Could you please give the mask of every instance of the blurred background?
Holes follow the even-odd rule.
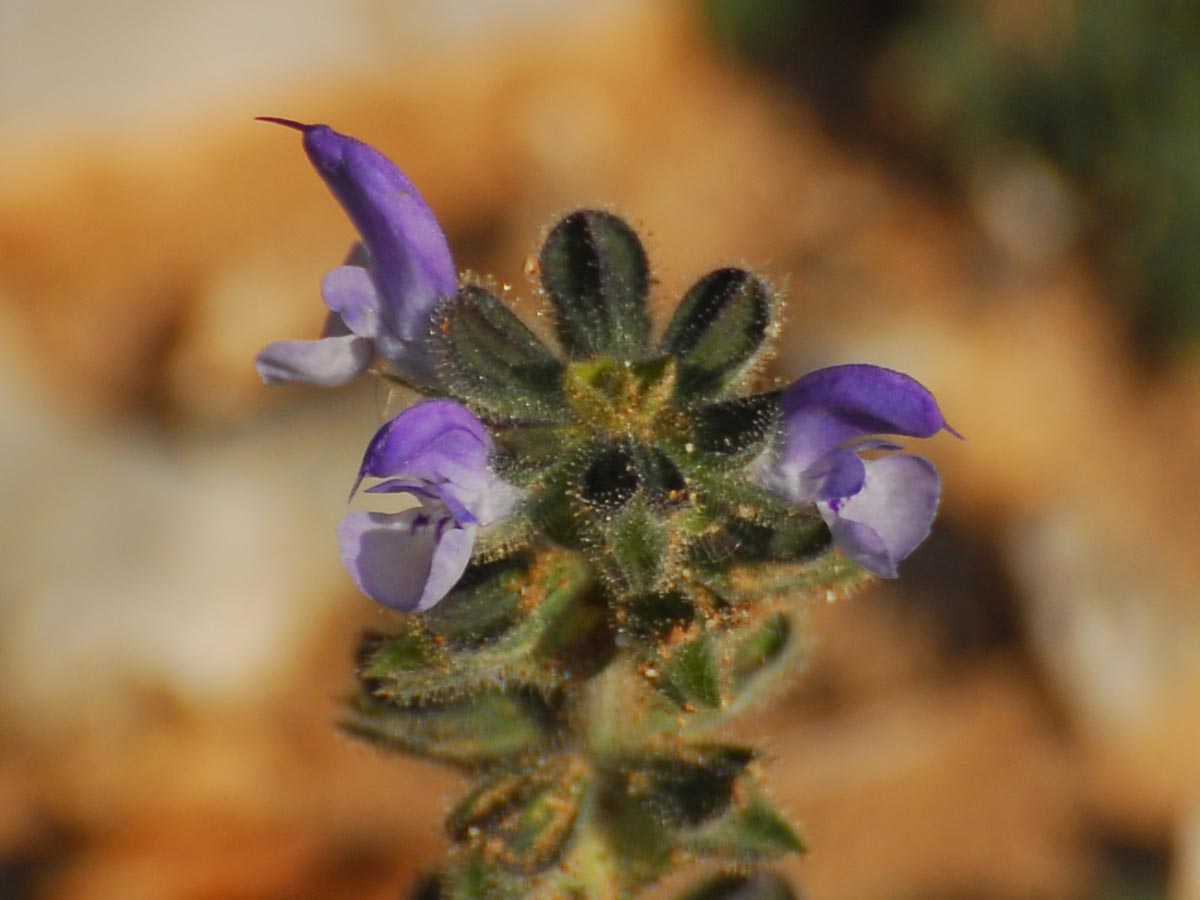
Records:
[[[318,279],[341,260],[354,234],[289,133],[250,121],[263,113],[332,124],[381,148],[414,177],[445,224],[461,268],[489,273],[528,296],[524,265],[543,227],[576,205],[609,204],[645,233],[663,310],[698,276],[721,263],[753,266],[787,291],[789,322],[774,365],[782,379],[834,362],[867,361],[908,371],[933,389],[966,444],[942,437],[921,448],[945,474],[944,510],[932,537],[891,582],[810,614],[813,658],[786,702],[752,726],[767,742],[774,795],[803,824],[812,852],[786,869],[812,900],[1200,900],[1200,277],[1200,8],[1188,0],[529,0],[209,0],[0,0],[0,794],[0,899],[16,900],[302,900],[394,897],[445,849],[438,819],[461,784],[437,767],[382,758],[334,732],[355,634],[387,619],[354,590],[337,559],[334,531],[354,469],[387,400],[366,383],[334,392],[260,386],[251,363],[256,349],[274,338],[315,336],[322,318]]]

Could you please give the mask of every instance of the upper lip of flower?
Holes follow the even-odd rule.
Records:
[[[431,209],[408,177],[379,151],[325,125],[307,124],[276,117],[259,117],[265,121],[301,131],[307,155],[362,237],[364,250],[327,275],[322,286],[322,295],[331,312],[321,342],[275,342],[259,354],[258,366],[265,381],[299,381],[330,385],[345,383],[365,372],[374,352],[384,357],[405,377],[422,384],[436,380],[432,357],[427,341],[437,303],[457,293],[457,273],[445,235]]]

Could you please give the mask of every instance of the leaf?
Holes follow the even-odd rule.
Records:
[[[706,275],[690,289],[681,302],[662,340],[661,349],[677,358],[679,363],[679,393],[681,397],[717,397],[734,384],[739,376],[753,361],[764,344],[772,314],[772,294],[766,283],[752,273],[736,268],[722,268]]]
[[[509,870],[531,875],[542,871],[560,860],[571,837],[587,793],[586,769],[578,759],[566,757],[530,771],[505,772],[490,777],[477,786],[450,814],[446,824],[451,836],[457,843],[479,847],[486,858]]]
[[[814,558],[830,548],[832,539],[827,526],[812,507],[809,513],[794,513],[778,518],[768,523],[761,523],[744,520],[734,520],[727,523],[726,530],[736,544],[739,556],[746,562],[798,562]]]
[[[524,876],[507,872],[491,864],[477,847],[457,854],[441,879],[440,893],[435,896],[437,900],[523,900],[527,895],[527,880]]]
[[[470,768],[543,751],[556,738],[560,725],[557,697],[549,698],[532,689],[491,687],[470,695],[420,704],[400,705],[362,695],[351,701],[349,715],[339,724],[347,733],[387,750],[436,759]]]
[[[629,631],[643,641],[656,642],[666,640],[674,629],[686,629],[696,618],[696,607],[687,595],[679,591],[671,591],[663,593],[644,594],[630,598],[625,604]]]
[[[658,581],[669,564],[669,526],[650,510],[643,498],[639,497],[614,513],[593,513],[588,524],[604,552],[602,559],[603,570],[609,584],[622,593],[632,595],[654,591]]]
[[[534,554],[527,552],[520,552],[498,560],[471,565],[455,587],[446,598],[423,615],[423,623],[430,631],[455,647],[464,649],[482,647],[502,637],[528,613],[522,603],[523,590],[535,562]]]
[[[782,657],[793,640],[793,626],[787,615],[780,613],[769,617],[761,626],[750,630],[749,634],[740,637],[731,656],[730,669],[732,691],[739,695],[753,679]]]
[[[779,562],[761,562],[730,566],[718,572],[704,572],[698,580],[719,596],[730,601],[756,601],[784,600],[795,602],[818,598],[832,598],[869,579],[869,573],[856,563],[833,549],[816,557],[795,563]]]
[[[714,746],[710,747],[689,747],[685,753],[678,756],[665,755],[634,761],[628,777],[642,795],[647,806],[653,810],[661,826],[667,829],[693,829],[725,813],[734,799],[734,786],[754,757],[753,752],[743,747]]]
[[[451,394],[464,401],[485,417],[501,421],[531,423],[563,421],[568,413],[562,391],[563,365],[519,319],[498,299],[483,287],[469,285],[462,288],[457,296],[440,307],[433,338],[442,356],[441,379]]]
[[[688,839],[687,846],[698,854],[728,858],[743,864],[753,863],[787,854],[804,852],[805,845],[790,823],[754,790],[747,789],[750,796],[746,801],[712,824],[701,829]]]
[[[687,642],[671,648],[668,653],[663,651],[660,675],[657,681],[660,690],[680,706],[716,709],[722,705],[721,679],[713,642],[705,633]]]
[[[580,210],[566,217],[551,230],[541,251],[539,263],[542,284],[556,311],[559,336],[569,356],[575,360],[607,355],[624,360],[636,360],[643,354],[649,331],[649,319],[646,302],[649,285],[649,268],[645,252],[635,232],[619,217],[600,210]]]
[[[641,442],[634,442],[632,447],[641,486],[649,504],[657,510],[668,512],[680,508],[689,502],[687,483],[679,467],[674,460],[659,448],[647,445]]]
[[[694,447],[704,464],[721,468],[743,467],[765,449],[774,434],[780,412],[778,391],[701,406],[693,412],[691,433]]]

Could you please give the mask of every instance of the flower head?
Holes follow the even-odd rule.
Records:
[[[343,562],[362,591],[381,604],[404,612],[423,611],[433,606],[451,590],[468,565],[478,531],[504,517],[516,506],[518,491],[494,474],[488,465],[493,442],[482,424],[467,408],[452,400],[434,399],[413,406],[383,426],[369,443],[353,491],[357,491],[365,478],[383,479],[365,490],[369,493],[406,493],[418,499],[420,506],[399,513],[351,512],[343,520],[339,532]]]
[[[345,265],[328,272],[322,283],[322,297],[330,310],[321,339],[314,341],[278,341],[259,352],[255,365],[265,382],[299,382],[330,386],[345,384],[363,373],[377,354],[386,359],[402,373],[425,383],[433,379],[433,358],[428,342],[431,318],[439,301],[457,293],[457,275],[447,240],[432,210],[405,174],[376,149],[323,125],[306,125],[282,119],[263,119],[301,131],[308,156],[363,238]]]
[[[814,502],[842,551],[881,577],[896,577],[898,563],[913,552],[929,534],[940,499],[941,481],[936,467],[923,457],[898,452],[901,446],[874,436],[893,435],[928,438],[944,429],[958,435],[945,421],[931,392],[911,377],[885,368],[862,364],[837,366],[812,372],[785,389],[782,396],[783,434],[757,474],[762,484],[797,504]],[[864,459],[859,454],[868,451],[889,451],[876,459]]]

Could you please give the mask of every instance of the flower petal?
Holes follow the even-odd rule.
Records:
[[[798,505],[817,500],[840,499],[856,493],[862,488],[865,471],[863,462],[851,449],[835,449],[803,469],[787,465],[786,461],[774,456],[766,457],[756,476],[761,485]]]
[[[845,442],[868,434],[893,434],[929,438],[944,428],[950,431],[932,394],[916,380],[902,373],[873,365],[853,364],[821,369],[801,378],[784,391],[782,398],[786,436],[779,458],[780,466],[789,470],[802,471]]]
[[[428,500],[440,501],[458,524],[477,524],[479,520],[469,504],[459,497],[460,493],[451,482],[434,483],[427,480],[408,477],[399,477],[384,480],[365,489],[365,493],[405,493]]]
[[[384,299],[383,324],[394,336],[408,341],[424,337],[435,305],[440,298],[454,295],[457,290],[457,274],[444,232],[429,206],[406,175],[380,152],[366,144],[321,124],[303,127],[303,143],[308,156],[359,231],[372,258]]]
[[[344,518],[339,529],[342,560],[355,582],[364,593],[376,602],[402,612],[423,611],[435,605],[454,587],[469,562],[474,542],[475,526],[457,527],[448,516],[436,517],[436,505],[395,514],[352,512]]]
[[[417,404],[382,426],[375,434],[366,450],[359,474],[359,481],[366,477],[384,478],[401,476],[432,481],[454,480],[463,481],[478,480],[486,476],[491,439],[481,421],[459,402],[446,399],[434,399]]]
[[[444,520],[438,527],[439,532],[430,566],[429,576],[416,610],[421,611],[427,610],[446,596],[458,582],[468,566],[473,550],[477,529],[473,524],[455,525]]]
[[[520,489],[493,475],[490,482],[475,498],[462,498],[470,507],[481,526],[488,526],[511,514],[519,504],[524,494]]]
[[[361,337],[375,339],[381,334],[381,299],[377,288],[368,271],[364,268],[352,265],[345,265],[332,270],[324,276],[321,286],[322,297],[328,308],[339,317],[349,331]]]
[[[876,574],[887,579],[896,577],[898,563],[912,553],[929,535],[939,504],[941,485],[940,475],[934,465],[922,457],[906,454],[895,454],[864,462],[865,478],[861,491],[846,499],[817,502],[817,506],[840,550]]]
[[[292,382],[332,387],[348,383],[366,371],[373,357],[372,341],[353,335],[329,336],[315,341],[278,341],[270,344],[257,354],[255,364],[261,378],[268,384]]]

